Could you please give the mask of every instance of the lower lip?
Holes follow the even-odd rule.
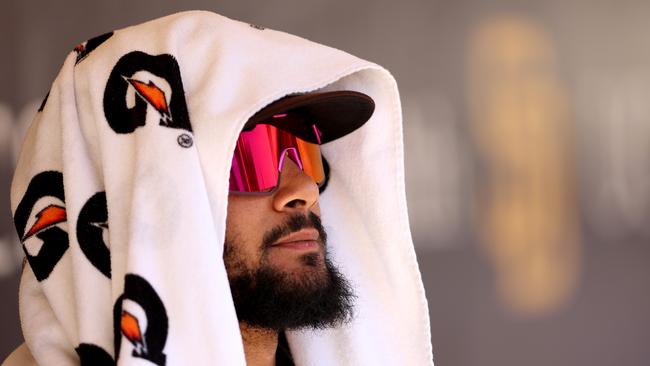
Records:
[[[298,241],[282,243],[277,244],[272,247],[274,247],[290,249],[299,250],[308,250],[317,249],[319,248],[319,244],[318,242],[313,240],[308,240],[310,241]]]

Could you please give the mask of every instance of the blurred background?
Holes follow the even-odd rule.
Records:
[[[436,365],[531,365],[647,365],[650,359],[650,53],[650,2],[627,0],[449,0],[265,1],[161,1],[121,0],[98,2],[75,0],[44,1],[0,0],[0,205],[0,360],[22,341],[17,310],[18,274],[23,253],[12,225],[9,203],[9,186],[20,140],[67,54],[76,44],[99,34],[181,10],[204,9],[247,22],[291,33],[349,52],[387,67],[398,80],[403,104],[408,201],[413,235],[430,307],[432,339]]]

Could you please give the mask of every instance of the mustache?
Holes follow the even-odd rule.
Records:
[[[327,242],[327,235],[321,221],[320,217],[310,211],[307,215],[297,214],[291,216],[282,224],[268,231],[263,237],[262,243],[264,249],[271,247],[274,242],[285,236],[306,228],[312,228],[317,230],[319,234],[320,240],[325,246]]]

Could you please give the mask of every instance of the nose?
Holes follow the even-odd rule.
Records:
[[[273,206],[276,211],[309,210],[318,203],[319,197],[319,193],[318,186],[314,180],[302,171],[296,163],[286,155],[282,163],[279,186],[273,196]]]

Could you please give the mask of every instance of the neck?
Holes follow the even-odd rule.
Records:
[[[245,353],[246,363],[249,366],[275,366],[275,358],[278,341],[278,332],[273,330],[252,327],[244,323],[239,323]]]

